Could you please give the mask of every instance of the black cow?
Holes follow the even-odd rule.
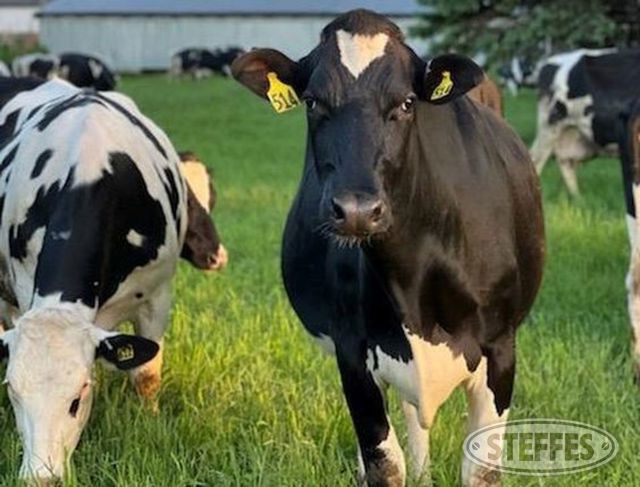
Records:
[[[273,49],[256,49],[233,62],[233,77],[264,98],[273,72],[306,103],[308,122],[307,150],[302,179],[285,228],[281,267],[288,297],[307,330],[335,352],[345,395],[358,438],[361,476],[370,485],[403,485],[406,466],[385,407],[384,384],[394,384],[404,400],[415,472],[419,475],[427,465],[427,436],[437,410],[458,385],[464,384],[469,398],[469,425],[472,430],[506,419],[512,395],[515,367],[515,333],[534,301],[541,280],[544,242],[539,182],[525,147],[515,133],[493,112],[461,96],[484,79],[483,71],[468,58],[450,54],[434,58],[428,66],[404,43],[401,30],[389,20],[368,10],[355,10],[337,18],[323,29],[319,45],[297,63]],[[464,485],[485,485],[499,482],[498,473],[464,459],[462,475]]]
[[[59,77],[67,80],[78,87],[92,87],[99,91],[107,91],[114,90],[117,84],[116,77],[110,68],[102,61],[96,57],[78,53],[64,53],[60,55]]]
[[[551,155],[555,155],[567,188],[572,195],[579,195],[576,170],[579,163],[600,154],[614,154],[623,129],[619,122],[622,114],[633,100],[640,95],[640,50],[617,51],[610,49],[598,50],[579,50],[553,56],[541,67],[538,81],[539,91],[537,136],[530,151],[539,174]]]

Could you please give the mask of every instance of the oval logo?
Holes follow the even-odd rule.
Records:
[[[468,435],[464,443],[464,455],[474,463],[507,473],[532,476],[544,476],[569,474],[597,468],[611,461],[618,453],[618,442],[611,434],[602,429],[583,423],[573,421],[553,419],[532,419],[530,420],[518,420],[494,424],[480,429]]]

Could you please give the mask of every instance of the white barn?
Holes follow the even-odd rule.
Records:
[[[171,54],[184,47],[222,47],[234,45],[247,49],[265,46],[277,48],[296,60],[316,46],[321,28],[338,14],[356,8],[368,8],[389,16],[406,32],[410,26],[416,23],[417,15],[425,10],[414,0],[145,0],[52,0],[41,11],[40,40],[51,52],[80,51],[98,55],[119,71],[136,72],[147,70],[163,70],[168,68]],[[427,48],[426,41],[409,38],[409,43],[421,55]]]
[[[36,15],[40,8],[41,0],[0,0],[0,36],[6,35],[25,34],[37,34],[39,27],[39,22]]]

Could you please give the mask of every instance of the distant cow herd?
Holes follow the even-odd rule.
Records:
[[[544,269],[545,239],[538,173],[551,155],[555,155],[570,193],[577,194],[576,163],[615,147],[621,153],[632,253],[628,282],[630,315],[635,331],[634,351],[640,375],[640,248],[635,215],[640,196],[640,54],[636,51],[579,51],[551,57],[536,70],[539,89],[538,132],[531,154],[506,122],[500,89],[472,59],[447,53],[425,62],[407,45],[400,29],[388,19],[365,9],[341,15],[323,29],[316,47],[296,62],[275,49],[184,49],[171,56],[170,75],[198,78],[216,73],[231,76],[259,97],[277,104],[305,106],[308,129],[301,181],[284,230],[281,267],[286,292],[305,329],[328,351],[334,354],[358,443],[358,480],[365,485],[404,486],[407,468],[384,398],[387,385],[395,387],[402,399],[410,445],[409,468],[418,479],[429,475],[429,434],[439,408],[458,386],[468,397],[468,431],[507,421],[515,382],[516,334],[535,301]],[[59,55],[32,54],[15,59],[10,68],[0,63],[0,299],[3,327],[0,331],[0,359],[7,362],[6,381],[23,447],[21,476],[45,481],[63,476],[67,458],[76,447],[91,410],[93,364],[99,358],[128,373],[139,395],[153,402],[160,387],[164,332],[169,323],[173,277],[180,256],[204,272],[222,269],[229,258],[210,215],[217,199],[208,167],[192,152],[177,153],[168,136],[126,96],[114,91],[118,76],[96,56],[67,53]],[[461,476],[464,486],[500,485],[499,471],[463,458]],[[533,71],[514,60],[502,74],[515,86],[530,79]],[[118,324],[131,320],[135,334],[118,333]]]

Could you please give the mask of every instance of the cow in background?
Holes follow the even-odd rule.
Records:
[[[115,75],[111,69],[101,60],[94,56],[78,53],[64,53],[60,55],[59,73],[59,77],[68,81],[78,87],[90,87],[100,91],[107,91],[114,90],[117,84],[117,80]]]
[[[579,196],[579,190],[576,171],[579,164],[600,154],[614,155],[623,129],[619,117],[640,93],[640,50],[605,50],[579,50],[550,57],[540,70],[538,83],[539,89],[537,135],[530,151],[538,172],[541,173],[547,160],[554,155],[569,193],[574,196]]]
[[[466,94],[475,101],[491,109],[495,113],[504,118],[503,98],[499,88],[493,80],[486,75],[482,82],[471,90]]]
[[[33,77],[45,80],[51,79],[58,74],[60,60],[57,55],[42,53],[32,53],[14,58],[12,62],[12,71],[14,76],[19,77]]]

